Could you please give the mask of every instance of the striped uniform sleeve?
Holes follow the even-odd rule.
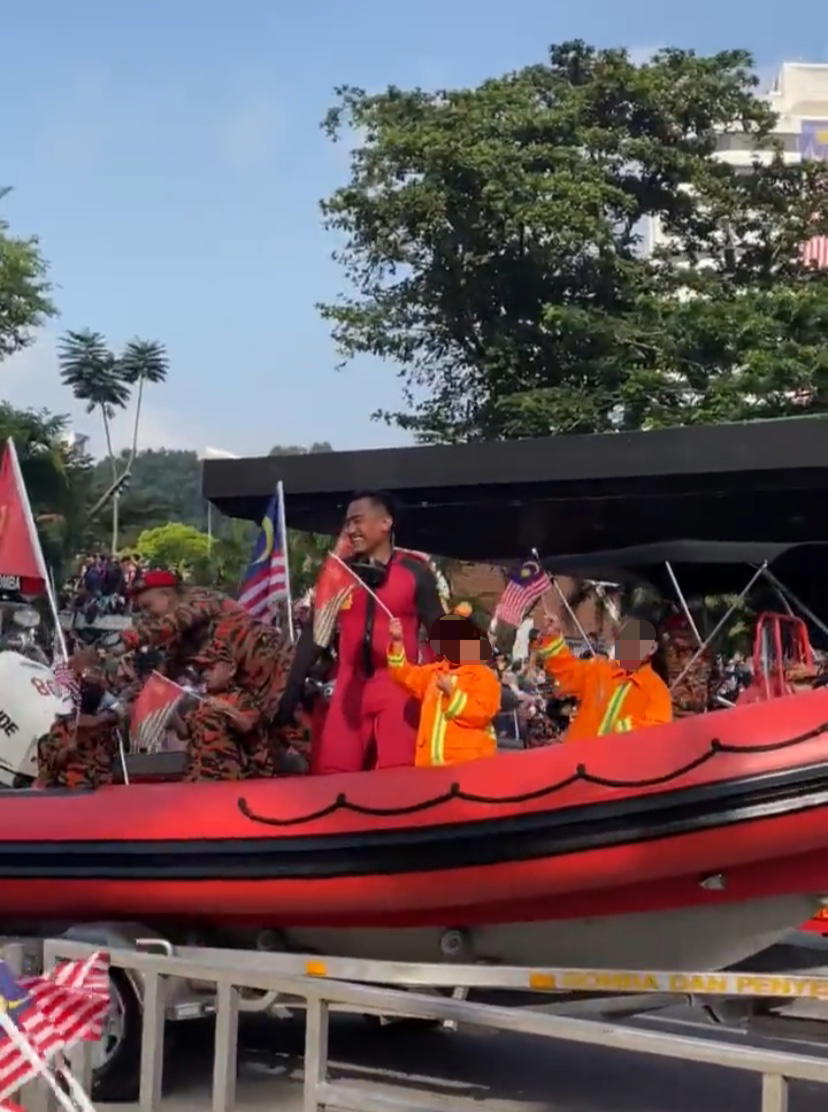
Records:
[[[420,700],[424,697],[429,678],[433,669],[427,665],[417,665],[410,663],[407,659],[404,647],[401,643],[392,642],[388,647],[387,654],[387,663],[389,674],[394,681]]]
[[[539,657],[547,674],[554,680],[559,691],[564,694],[582,698],[589,669],[594,662],[577,659],[569,649],[564,637],[546,637],[541,643],[537,651]]]

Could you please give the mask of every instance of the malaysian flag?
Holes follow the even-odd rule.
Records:
[[[16,978],[4,960],[0,962],[0,1004],[4,1019],[34,1051],[40,1061],[47,1061],[59,1051],[68,1049],[80,1040],[96,1041],[100,1039],[109,1004],[108,957],[100,952],[85,959],[62,963],[46,976]],[[15,1092],[41,1071],[23,1052],[18,1041],[4,1023],[0,1028],[0,1101]]]
[[[275,604],[282,599],[289,601],[289,586],[284,518],[283,487],[280,481],[269,503],[259,532],[251,561],[246,571],[240,588],[239,601],[253,617],[267,620],[273,616]]]
[[[349,602],[356,585],[354,577],[342,563],[353,555],[353,548],[349,539],[343,533],[338,539],[332,552],[328,554],[319,573],[314,591],[313,638],[316,645],[322,648],[327,648],[331,642],[340,610]]]
[[[141,690],[132,708],[130,724],[131,747],[133,751],[153,752],[158,749],[169,725],[170,720],[187,692],[179,685],[154,670]]]
[[[507,584],[495,610],[494,618],[516,627],[521,624],[526,613],[530,608],[551,586],[551,580],[536,558],[526,560],[510,573]]]

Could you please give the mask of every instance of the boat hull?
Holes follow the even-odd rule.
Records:
[[[633,941],[608,942],[610,936],[636,935],[627,963],[654,962],[660,935],[668,935],[664,963],[677,967],[726,964],[764,946],[811,915],[828,886],[828,690],[686,720],[621,738],[610,737],[499,757],[458,767],[246,782],[114,786],[95,792],[8,792],[0,809],[0,875],[3,917],[70,921],[116,919],[281,931],[291,946],[336,949],[335,938],[364,937],[402,951],[410,945],[431,955],[446,929],[465,930],[475,955],[488,960],[561,962],[573,943],[579,962],[617,964]]]

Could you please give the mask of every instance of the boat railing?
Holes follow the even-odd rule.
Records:
[[[447,1025],[486,1028],[744,1071],[761,1076],[761,1112],[787,1112],[790,1081],[828,1084],[828,1060],[810,1055],[753,1047],[614,1024],[596,1019],[583,1019],[332,979],[322,975],[291,975],[255,967],[254,954],[246,953],[239,964],[167,953],[110,950],[111,966],[125,970],[144,984],[139,1105],[141,1112],[155,1112],[161,1104],[166,1005],[172,980],[214,984],[216,1022],[212,1084],[212,1112],[228,1112],[235,1107],[238,1028],[239,1013],[247,1008],[241,990],[256,990],[286,1003],[297,1001],[306,1007],[303,1112],[334,1108],[347,1112],[432,1112],[456,1107],[456,1100],[431,1094],[417,1102],[351,1081],[333,1080],[329,1075],[328,1041],[331,1010],[442,1022]],[[46,942],[44,952],[47,969],[60,960],[87,957],[96,947],[61,939]],[[91,1079],[92,1049],[89,1043],[73,1059],[75,1074],[88,1091]],[[24,1106],[32,1112],[49,1110],[48,1096],[37,1086],[31,1085]]]

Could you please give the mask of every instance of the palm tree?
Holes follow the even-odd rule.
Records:
[[[130,395],[130,388],[121,376],[118,363],[100,333],[86,329],[79,331],[68,331],[61,339],[59,347],[59,360],[63,382],[70,388],[77,399],[86,403],[87,413],[99,409],[102,416],[113,483],[118,480],[117,465],[112,444],[110,423],[117,409],[126,408]],[[113,551],[117,551],[118,535],[118,494],[113,496]]]
[[[130,470],[137,452],[138,434],[144,383],[162,383],[166,378],[169,364],[165,347],[157,341],[134,339],[127,344],[118,362],[118,370],[121,380],[131,386],[137,385],[138,389],[133,429],[132,444],[126,471]]]
[[[85,402],[87,412],[91,413],[96,409],[100,409],[105,431],[108,452],[114,480],[117,476],[117,468],[112,445],[110,422],[116,410],[125,408],[130,396],[130,390],[121,377],[117,361],[106,345],[105,339],[100,333],[89,330],[67,332],[61,339],[59,349],[59,358],[62,380],[72,391],[76,399]]]

